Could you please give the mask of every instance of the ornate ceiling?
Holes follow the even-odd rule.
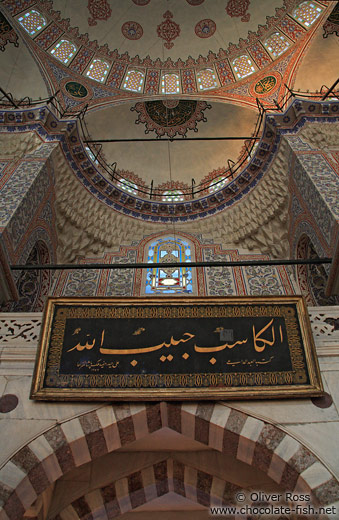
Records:
[[[330,61],[323,60],[323,53],[312,60],[312,39],[321,39],[321,27],[334,5],[327,0],[316,0],[320,15],[310,27],[292,17],[301,0],[125,0],[95,0],[66,2],[62,0],[4,0],[1,8],[15,32],[8,39],[3,61],[4,87],[18,98],[28,95],[35,99],[56,93],[59,104],[70,113],[75,113],[87,106],[85,119],[92,139],[163,139],[163,143],[155,142],[104,143],[101,155],[110,163],[117,162],[117,171],[126,178],[142,186],[154,182],[155,189],[190,188],[193,179],[196,184],[216,178],[225,172],[229,160],[236,161],[245,150],[245,142],[236,140],[184,142],[184,137],[213,137],[252,136],[257,115],[257,99],[266,107],[274,105],[294,82],[303,56],[310,47],[310,64],[321,61],[323,81],[327,82],[334,73]],[[31,36],[20,22],[21,17],[32,8],[42,15],[47,23]],[[70,42],[77,50],[70,60],[63,64],[53,53],[56,47],[63,39]],[[102,60],[109,68],[101,81],[90,78],[92,60]],[[178,76],[178,92],[162,93],[163,77],[168,73]],[[126,88],[126,79],[133,68],[144,76],[140,90]],[[283,36],[283,48],[274,55],[266,44],[267,38],[277,32]],[[239,78],[234,60],[245,55],[250,58],[253,67]],[[202,88],[201,69],[212,71],[215,81]],[[299,74],[301,89],[307,77],[321,85],[309,69],[307,74]],[[328,38],[324,52],[335,56],[336,45]],[[168,137],[181,140],[173,143],[165,141]],[[119,184],[118,191],[127,187]],[[16,49],[10,42],[20,45]]]
[[[142,59],[148,56],[153,60],[165,61],[169,57],[174,61],[180,59],[185,62],[189,56],[196,60],[200,55],[206,56],[211,52],[218,53],[221,48],[226,49],[230,43],[237,44],[240,38],[246,39],[249,31],[256,32],[259,25],[266,25],[266,16],[274,16],[276,8],[281,8],[283,4],[282,0],[221,0],[126,0],[89,0],[88,3],[81,0],[73,0],[69,3],[62,0],[54,0],[53,9],[61,12],[61,17],[70,19],[70,26],[79,28],[79,34],[88,33],[90,40],[97,40],[99,46],[107,44],[110,50],[118,49],[120,56],[127,52],[131,59],[137,55]]]

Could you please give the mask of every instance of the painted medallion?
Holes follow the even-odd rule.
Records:
[[[77,82],[75,82],[71,81],[71,82],[66,83],[65,88],[68,93],[73,97],[79,98],[83,98],[87,96],[88,92],[85,86]]]
[[[254,90],[256,94],[262,95],[268,93],[276,86],[277,80],[274,76],[267,76],[259,80],[255,85]]]

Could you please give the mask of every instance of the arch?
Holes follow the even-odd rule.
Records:
[[[162,402],[153,404],[116,404],[105,406],[57,424],[20,449],[0,470],[1,494],[4,502],[3,509],[9,520],[21,520],[25,512],[43,491],[64,475],[73,469],[127,445],[165,427],[207,446],[219,452],[227,454],[266,473],[271,479],[283,488],[296,492],[310,494],[314,504],[330,506],[339,494],[339,483],[319,459],[298,441],[277,427],[247,414],[218,403],[172,403]]]
[[[108,484],[90,492],[90,500],[88,500],[88,494],[80,496],[74,500],[65,508],[60,511],[61,518],[84,519],[82,513],[92,514],[94,518],[106,518],[105,513],[109,519],[113,510],[116,515],[123,514],[165,495],[171,492],[207,507],[216,507],[226,505],[236,505],[234,495],[242,489],[238,485],[182,462],[173,457],[169,457],[163,460],[136,471]]]

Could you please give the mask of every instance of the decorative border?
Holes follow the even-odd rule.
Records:
[[[205,66],[223,70],[227,62],[226,70],[231,68],[230,62],[241,53],[247,53],[251,56],[259,70],[253,76],[257,76],[258,72],[267,69],[267,75],[271,67],[284,62],[287,54],[293,53],[305,39],[309,40],[325,15],[308,31],[292,19],[288,13],[292,10],[297,0],[284,0],[284,6],[276,9],[276,16],[268,17],[266,26],[260,26],[257,33],[250,32],[247,40],[241,39],[237,46],[231,43],[227,50],[221,49],[217,54],[210,51],[206,57],[201,56],[195,60],[190,57],[184,62],[179,58],[175,63],[169,57],[164,62],[159,59],[152,60],[148,57],[141,59],[138,55],[131,58],[127,52],[121,55],[116,49],[112,51],[108,48],[107,44],[99,46],[96,41],[89,41],[88,35],[79,35],[79,29],[70,27],[69,20],[60,19],[60,13],[53,10],[51,2],[46,0],[32,2],[40,9],[50,22],[36,38],[32,39],[23,32],[13,17],[13,21],[29,47],[33,48],[35,56],[41,63],[42,68],[45,69],[49,49],[39,50],[38,42],[42,38],[45,43],[44,32],[49,33],[51,29],[59,30],[59,36],[68,38],[77,45],[78,51],[67,68],[51,56],[52,61],[61,68],[67,70],[75,69],[80,74],[86,69],[85,60],[88,65],[88,58],[94,54],[97,58],[108,60],[112,65],[106,80],[106,86],[121,89],[125,71],[129,67],[141,67],[145,69],[146,77],[149,69],[159,70],[180,70],[181,78],[181,85],[185,85],[185,71],[190,72],[194,79],[194,85],[183,88],[184,93],[196,92],[196,73]],[[289,34],[295,30],[291,38],[294,43],[289,50],[272,62],[265,49],[260,43],[272,30],[276,29],[280,25],[279,31],[288,30]],[[5,0],[3,4],[7,10],[12,16],[16,16],[28,7],[13,5],[13,0]],[[236,81],[232,73],[228,73],[226,80],[224,76],[219,80],[221,88],[230,83],[248,84],[247,78]],[[211,95],[218,97],[218,90],[212,90],[207,92],[209,99]],[[132,99],[139,95],[127,90],[127,96]],[[321,0],[320,4],[325,7],[324,14],[328,5],[328,0]],[[125,90],[120,90],[119,96],[126,97]],[[250,105],[255,106],[255,97],[251,97]],[[288,78],[284,78],[283,83],[289,84]],[[148,93],[145,80],[145,93]],[[55,82],[52,74],[51,81]],[[174,45],[167,42],[166,45]],[[54,85],[56,91],[58,86]],[[119,68],[120,73],[116,73]],[[255,77],[251,78],[255,82]],[[114,80],[112,84],[112,75]]]
[[[120,189],[100,173],[89,159],[82,142],[74,120],[58,121],[46,106],[37,108],[18,111],[9,110],[0,112],[0,129],[2,123],[5,132],[19,132],[36,131],[43,140],[59,142],[69,163],[73,170],[75,176],[93,196],[114,210],[128,216],[146,221],[166,223],[171,222],[185,222],[211,216],[230,207],[238,202],[255,188],[272,163],[283,134],[296,134],[305,123],[324,120],[328,123],[339,121],[338,109],[339,103],[335,101],[325,102],[318,102],[311,100],[295,99],[283,114],[270,114],[266,116],[262,136],[255,154],[249,163],[237,175],[232,181],[217,192],[188,201],[173,203],[162,202],[139,198]],[[313,107],[311,112],[308,107]]]

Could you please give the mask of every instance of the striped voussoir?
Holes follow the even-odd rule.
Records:
[[[26,510],[44,490],[61,477],[73,469],[142,438],[164,427],[170,428],[186,437],[204,444],[215,450],[232,455],[239,460],[263,471],[284,489],[302,493],[312,493],[314,504],[330,505],[338,500],[339,492],[339,483],[320,461],[300,443],[275,426],[224,405],[212,403],[164,403],[109,405],[56,425],[19,450],[0,470],[0,520],[20,520]],[[161,490],[163,484],[160,473],[156,485]]]
[[[235,504],[234,494],[242,489],[239,486],[180,462],[170,457],[166,459],[127,476],[78,498],[51,520],[67,520],[71,518],[75,520],[91,520],[95,518],[106,520],[121,515],[170,492],[175,493],[207,507]]]

